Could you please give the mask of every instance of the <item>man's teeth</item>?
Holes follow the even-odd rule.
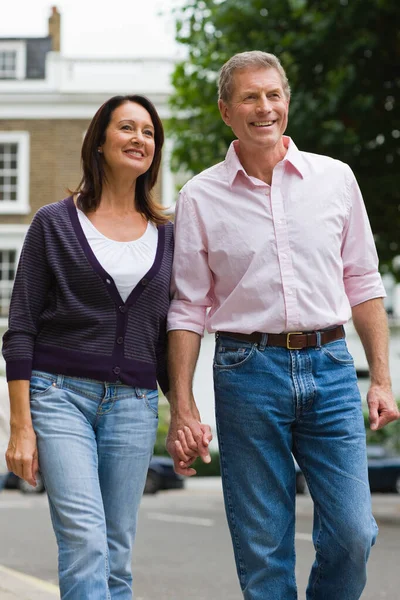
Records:
[[[254,122],[254,125],[258,127],[265,126],[269,126],[273,124],[275,122],[273,121],[266,121],[264,122]]]

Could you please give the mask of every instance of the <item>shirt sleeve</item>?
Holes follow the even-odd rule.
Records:
[[[195,332],[203,337],[204,333],[207,308],[211,306],[212,302],[213,279],[208,263],[207,245],[205,232],[200,223],[190,200],[185,192],[181,191],[176,207],[175,218],[175,246],[171,285],[172,300],[169,311],[167,330],[186,330]]]
[[[344,230],[342,246],[342,258],[344,273],[344,286],[351,307],[371,299],[386,296],[386,294],[378,268],[378,257],[367,213],[359,187],[354,175],[348,166],[347,181],[347,193],[348,211],[347,220]]]
[[[46,258],[45,242],[43,229],[40,217],[36,214],[29,228],[25,238],[14,283],[9,312],[9,327],[3,337],[3,355],[6,362],[6,372],[7,380],[29,380],[31,377],[35,338],[37,334],[39,318],[46,303],[47,297],[51,282],[51,275]]]

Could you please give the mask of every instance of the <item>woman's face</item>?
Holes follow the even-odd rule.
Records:
[[[152,163],[155,151],[155,132],[151,117],[147,110],[139,104],[129,101],[115,108],[105,134],[105,142],[97,149],[102,153],[107,168],[112,172],[128,172],[135,179],[147,171]]]

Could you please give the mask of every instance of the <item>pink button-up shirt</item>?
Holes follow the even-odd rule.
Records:
[[[172,279],[173,298],[168,317],[168,330],[185,329],[203,335],[205,326],[210,333],[220,330],[248,333],[256,331],[274,333],[322,329],[347,322],[351,315],[350,307],[385,294],[378,268],[378,259],[364,203],[355,178],[349,166],[332,158],[299,151],[293,141],[285,136],[286,156],[274,167],[271,186],[246,174],[237,156],[235,147],[238,142],[233,142],[224,161],[197,175],[183,187],[176,208],[175,231],[175,254]]]

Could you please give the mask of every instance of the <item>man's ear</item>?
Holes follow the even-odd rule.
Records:
[[[226,125],[230,126],[230,116],[229,105],[226,103],[221,99],[219,99],[218,102],[218,107],[222,118]]]

